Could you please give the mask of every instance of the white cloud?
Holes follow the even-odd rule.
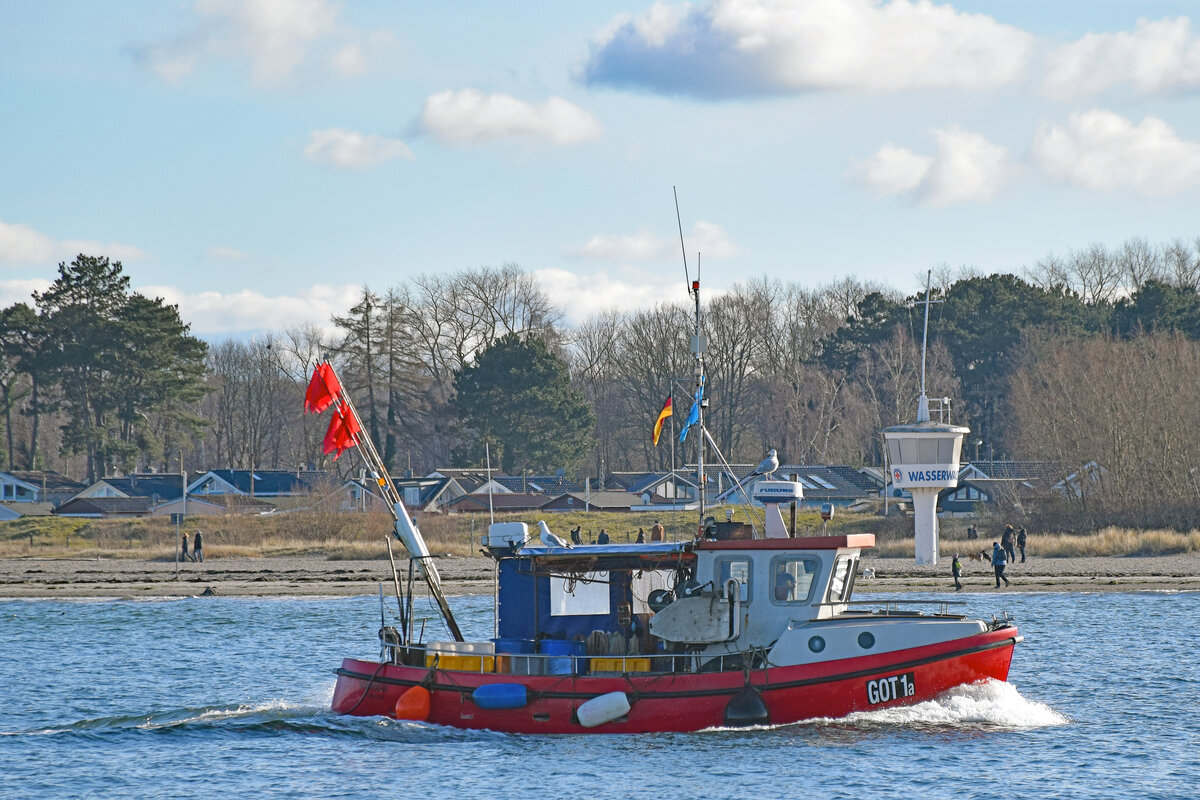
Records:
[[[17,264],[31,264],[53,260],[57,247],[55,242],[49,237],[24,224],[18,223],[6,223],[0,220],[0,261]]]
[[[330,67],[339,75],[343,77],[354,77],[366,71],[367,64],[365,55],[361,47],[356,44],[350,44],[335,53],[330,62]]]
[[[193,334],[214,335],[255,331],[282,331],[287,328],[304,324],[313,324],[326,329],[331,329],[330,319],[334,314],[343,315],[361,297],[362,287],[358,284],[335,286],[317,284],[297,294],[269,296],[252,290],[224,293],[215,291],[188,293],[172,286],[143,286],[137,290],[150,297],[160,297],[167,302],[179,306],[181,318],[192,325]]]
[[[1010,178],[1014,168],[1006,148],[989,141],[980,135],[952,126],[946,129],[935,130],[936,152],[935,156],[925,156],[890,143],[883,146],[870,158],[852,167],[850,175],[881,195],[905,195],[927,205],[940,206],[963,202],[980,202],[991,198]]]
[[[214,246],[206,249],[204,254],[206,258],[217,260],[243,260],[247,258],[247,254],[234,248],[219,246]]]
[[[614,274],[604,270],[589,271],[586,278],[562,269],[551,268],[533,271],[540,286],[555,305],[564,310],[568,324],[577,325],[596,313],[612,309],[631,311],[649,308],[659,303],[680,299],[682,276],[672,272],[666,275],[660,271],[650,272],[625,268]]]
[[[570,145],[597,138],[602,128],[592,115],[566,100],[553,96],[541,104],[531,104],[505,94],[486,94],[474,89],[464,89],[459,91],[445,91],[430,96],[425,102],[420,119],[421,128],[443,144],[467,146],[504,138],[525,138],[548,142],[557,145]]]
[[[1071,115],[1066,125],[1045,125],[1036,137],[1033,148],[1034,158],[1048,175],[1063,182],[1091,189],[1110,190],[1128,187],[1144,195],[1159,196],[1171,194],[1200,183],[1200,144],[1183,140],[1161,119],[1147,117],[1137,124],[1112,112],[1098,109]]]
[[[192,22],[186,31],[173,37],[131,48],[136,59],[144,63],[166,81],[176,83],[192,75],[201,62],[210,59],[229,59],[246,62],[253,83],[261,88],[286,84],[305,68],[316,77],[327,71],[343,77],[355,76],[365,71],[370,53],[375,54],[391,43],[389,38],[348,29],[337,22],[341,5],[323,0],[196,0],[191,9]]]
[[[310,161],[348,169],[360,169],[374,166],[394,158],[415,159],[411,151],[401,140],[334,128],[313,132],[303,153]]]
[[[870,158],[858,165],[857,172],[862,181],[882,195],[907,193],[916,189],[928,173],[933,162],[933,157],[919,155],[908,149],[888,143],[883,146]]]
[[[145,252],[135,246],[113,242],[103,243],[98,241],[69,239],[59,241],[22,223],[6,223],[0,219],[0,262],[21,265],[44,265],[48,262],[68,261],[81,253],[97,256],[105,256],[118,261],[130,261],[146,258]]]
[[[989,88],[1011,82],[1022,74],[1034,44],[1032,35],[982,14],[970,14],[924,0],[821,0],[715,0],[700,6],[657,4],[643,15],[618,17],[599,33],[581,77],[585,82],[712,98],[796,92],[817,89],[888,91],[921,88]]]
[[[1048,58],[1044,88],[1051,96],[1066,97],[1097,93],[1113,87],[1127,85],[1142,95],[1200,88],[1200,37],[1193,33],[1189,18],[1155,20],[1139,20],[1133,31],[1099,34],[1091,33],[1052,52]]]
[[[51,286],[51,280],[35,278],[33,279],[16,279],[0,280],[0,307],[8,307],[16,303],[32,304],[32,293],[37,292],[44,292]]]
[[[658,237],[644,230],[632,235],[615,234],[594,236],[580,247],[571,249],[567,254],[576,257],[617,261],[660,260],[666,258],[681,257],[681,252],[678,240]],[[705,258],[720,258],[729,257],[737,253],[737,247],[724,229],[715,223],[697,221],[684,239],[690,258],[698,251]]]

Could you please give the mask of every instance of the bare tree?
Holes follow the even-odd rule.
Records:
[[[1130,291],[1139,291],[1148,279],[1162,281],[1164,277],[1161,258],[1157,249],[1153,247],[1143,238],[1131,238],[1122,244],[1114,256],[1115,266]]]

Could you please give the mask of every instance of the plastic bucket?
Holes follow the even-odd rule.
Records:
[[[530,639],[499,637],[491,640],[494,645],[496,653],[511,654],[527,654],[535,652],[535,642]]]
[[[567,640],[544,639],[539,642],[539,652],[548,656],[557,656],[546,659],[546,674],[572,674],[576,669],[575,664],[583,664],[570,656],[584,656],[586,652],[586,643]]]

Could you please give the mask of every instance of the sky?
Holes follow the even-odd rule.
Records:
[[[599,311],[686,301],[674,194],[693,276],[698,255],[705,289],[718,291],[760,275],[815,288],[850,276],[913,293],[931,266],[1019,273],[1045,257],[1142,236],[1153,244],[1200,236],[1200,3],[1147,0],[959,0],[770,0],[408,3],[389,0],[150,0],[113,3],[0,1],[0,304],[26,301],[79,252],[122,261],[135,289],[177,304],[194,332],[210,340],[327,321],[350,307],[365,284],[378,292],[418,276],[514,263],[532,273],[574,324]]]

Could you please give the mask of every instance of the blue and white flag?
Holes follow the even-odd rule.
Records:
[[[694,400],[679,437],[679,443],[685,442],[690,427],[699,421],[700,405],[703,398],[704,390],[703,378],[701,378],[701,382],[697,389]]]

